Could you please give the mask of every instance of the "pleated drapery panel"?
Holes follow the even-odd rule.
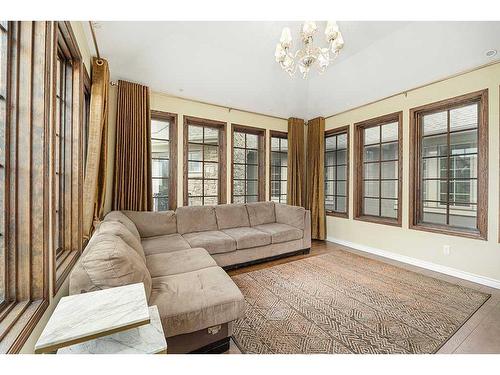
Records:
[[[118,81],[118,97],[116,123],[115,162],[113,192],[113,210],[126,210],[143,211],[152,210],[153,202],[152,194],[150,122],[150,95],[149,88],[142,85],[124,81]]]
[[[287,201],[288,205],[304,206],[304,199],[305,195],[304,188],[304,165],[305,161],[304,142],[304,120],[296,118],[288,118],[288,156]]]
[[[107,153],[107,128],[109,105],[109,70],[107,60],[94,58],[92,64],[91,94],[88,136],[88,143],[86,167],[84,180],[83,199],[83,230],[84,238],[88,239],[92,233],[95,226],[95,222],[102,219],[106,192],[106,185],[105,181],[106,177]]]
[[[307,155],[306,166],[307,174],[306,183],[307,189],[306,208],[311,211],[311,232],[312,238],[322,240],[326,239],[326,225],[324,195],[324,163],[325,141],[325,119],[321,117],[309,121],[307,128]]]

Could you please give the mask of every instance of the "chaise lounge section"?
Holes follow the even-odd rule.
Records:
[[[193,207],[180,207],[175,211],[158,212],[112,211],[100,223],[70,276],[70,295],[140,282],[144,283],[149,304],[158,307],[168,345],[168,353],[219,352],[227,350],[233,322],[244,315],[245,301],[240,291],[223,269],[229,269],[286,255],[309,251],[311,240],[309,211],[303,208],[269,202]]]

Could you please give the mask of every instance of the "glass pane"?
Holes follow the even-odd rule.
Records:
[[[152,177],[169,177],[169,160],[159,159],[153,159],[152,162]]]
[[[236,203],[241,203],[239,204],[245,203],[245,197],[243,196],[234,196],[233,198],[233,202]]]
[[[248,165],[246,166],[247,174],[246,178],[252,180],[257,180],[258,178],[258,166],[254,165]]]
[[[338,141],[337,142],[337,149],[347,149],[347,134],[339,134],[337,137]]]
[[[254,195],[250,196],[246,196],[246,202],[248,203],[257,202],[258,200],[258,196]]]
[[[203,147],[202,145],[194,144],[189,144],[188,147],[188,159],[191,160],[197,160],[201,161],[203,158]]]
[[[473,205],[467,208],[458,208],[454,207],[450,208],[449,224],[453,226],[470,229],[477,229],[477,206]]]
[[[378,126],[368,128],[364,129],[364,144],[367,145],[377,143],[381,142],[380,141],[380,127]]]
[[[202,143],[203,141],[203,127],[200,126],[190,125],[188,127],[188,140],[189,142],[193,142]]]
[[[382,126],[382,142],[395,141],[399,140],[398,139],[398,124],[399,123],[396,122],[392,123],[386,124]]]
[[[347,167],[345,166],[341,166],[337,167],[337,179],[340,180],[347,180],[347,174],[346,176],[347,171]]]
[[[271,155],[271,165],[280,165],[281,159],[281,154],[277,152],[272,152]]]
[[[422,189],[423,199],[431,201],[447,201],[447,186],[446,181],[438,180],[424,180],[422,184]]]
[[[203,194],[203,187],[202,180],[198,180],[190,179],[188,181],[188,196],[202,196]]]
[[[218,164],[216,163],[204,163],[204,177],[207,178],[218,178]]]
[[[336,136],[330,136],[325,138],[325,151],[329,151],[337,149],[336,148]]]
[[[365,181],[364,184],[364,191],[363,195],[366,197],[379,197],[379,181]]]
[[[422,141],[423,157],[433,156],[446,156],[448,151],[447,144],[447,134],[442,134],[444,135],[439,135],[424,137]]]
[[[204,197],[204,205],[217,205],[218,203],[218,197]]]
[[[364,161],[378,161],[380,157],[380,147],[377,143],[377,145],[371,146],[365,146],[364,149]]]
[[[168,141],[169,137],[169,122],[167,121],[162,121],[154,119],[151,119],[151,138],[167,139]]]
[[[336,175],[335,173],[336,169],[335,167],[326,167],[325,170],[325,179],[328,180],[334,180]]]
[[[202,198],[200,197],[195,197],[193,198],[189,198],[188,201],[188,205],[191,206],[201,206],[202,204]]]
[[[204,195],[207,196],[217,196],[218,194],[218,188],[217,190],[218,185],[218,181],[216,180],[205,180],[204,183]]]
[[[381,178],[386,179],[393,178],[397,179],[398,177],[398,162],[396,161],[393,161],[389,162],[382,162],[381,165],[381,174],[382,174]]]
[[[235,179],[245,179],[245,165],[243,164],[234,164],[233,167],[234,176],[232,177]]]
[[[336,153],[334,152],[326,152],[325,155],[325,166],[330,166],[335,165],[336,159]]]
[[[281,181],[281,194],[286,194],[287,192],[287,181]]]
[[[475,128],[478,126],[478,104],[474,103],[463,107],[457,108],[450,110],[450,131],[461,130]]]
[[[281,180],[287,180],[287,167],[281,167]]]
[[[378,179],[379,177],[379,163],[367,163],[369,164],[364,164],[364,178],[367,179]]]
[[[273,202],[280,203],[280,196],[278,195],[271,195],[271,201]],[[235,203],[237,203],[236,201]]]
[[[280,151],[280,139],[281,138],[271,137],[271,151]]]
[[[188,178],[194,178],[198,177],[201,178],[202,176],[202,162],[188,162]]]
[[[281,151],[286,152],[288,151],[288,143],[287,138],[281,138],[280,143],[281,141]]]
[[[344,197],[336,197],[337,208],[336,209],[337,212],[345,213],[346,211],[346,198]]]
[[[396,200],[392,200],[382,199],[381,202],[381,217],[397,218],[397,202]]]
[[[246,194],[249,195],[257,195],[258,193],[258,182],[256,181],[247,181],[246,188]]]
[[[445,157],[443,158],[439,158],[423,159],[423,177],[426,178],[440,178],[440,166],[444,165],[446,169],[447,158]]]
[[[446,203],[430,202],[423,202],[423,223],[440,224],[446,224]]]
[[[205,130],[204,139],[204,143],[209,144],[219,144],[219,129],[207,127],[205,127],[204,132]]]
[[[381,197],[384,198],[397,198],[398,194],[398,181],[394,180],[392,181],[381,181],[381,189],[382,189],[381,193]]]
[[[398,143],[397,142],[393,143],[382,144],[382,160],[393,160],[398,159]]]
[[[342,181],[338,181],[336,187],[337,185],[337,190],[336,194],[345,196],[346,194],[346,182]]]
[[[450,202],[454,202],[455,205],[464,205],[468,206],[472,203],[477,203],[477,185],[476,180],[450,180],[449,183],[450,198]]]
[[[335,207],[334,206],[334,197],[332,196],[325,196],[325,210],[330,211],[334,211]]]
[[[465,156],[454,156],[450,157],[450,178],[477,178],[477,155],[469,155]]]
[[[160,196],[168,196],[169,191],[168,184],[169,179],[157,179],[153,178],[152,181],[152,189],[153,197]]]
[[[423,115],[422,124],[423,122],[423,134],[426,135],[442,133],[447,131],[447,111],[444,111],[431,114]]]
[[[168,197],[155,197],[157,198],[153,198],[153,211],[167,211],[168,209]]]
[[[325,184],[325,194],[328,195],[334,195],[335,193],[334,187],[335,182],[329,181],[328,180]]]
[[[217,162],[219,159],[219,147],[217,146],[205,145],[204,148],[204,160],[207,161],[212,161]]]
[[[337,160],[337,164],[345,164],[347,163],[346,154],[346,150],[340,150],[342,151],[337,151],[336,156]]]
[[[155,140],[151,140],[151,149],[152,157],[155,158],[169,158],[169,142],[167,141]]]
[[[244,195],[245,193],[245,181],[239,181],[235,180],[234,182],[233,180],[233,195]]]
[[[363,201],[363,212],[366,216],[367,215],[379,216],[379,199],[369,198],[364,198]]]
[[[281,165],[283,166],[287,166],[288,159],[288,155],[286,154],[281,154]]]
[[[462,132],[455,133],[451,133],[450,136],[451,154],[456,155],[472,153],[477,153],[477,130],[471,130]]]
[[[258,136],[254,134],[246,134],[246,147],[248,148],[257,149],[258,147]]]
[[[233,154],[233,162],[238,163],[245,163],[245,150],[243,149],[239,149],[235,148]]]
[[[234,136],[233,145],[235,147],[239,147],[244,148],[245,146],[245,134],[240,132],[234,132]]]
[[[246,162],[248,164],[258,164],[258,152],[255,150],[246,150],[246,157],[247,155]]]

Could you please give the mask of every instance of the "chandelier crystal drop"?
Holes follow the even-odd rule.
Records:
[[[292,77],[298,69],[303,78],[307,78],[309,72],[312,66],[316,64],[320,74],[324,73],[330,63],[334,61],[343,47],[344,41],[336,21],[328,21],[324,33],[328,47],[318,47],[314,45],[313,37],[317,30],[317,24],[313,21],[308,21],[303,23],[301,33],[302,48],[294,53],[291,52],[292,38],[290,28],[287,27],[283,28],[279,43],[276,45],[275,56],[276,61],[281,67],[285,71]]]

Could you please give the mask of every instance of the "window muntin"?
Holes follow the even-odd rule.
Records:
[[[187,150],[185,150],[187,157],[187,172],[186,179],[187,195],[185,200],[187,205],[191,206],[208,205],[215,205],[221,203],[221,182],[222,178],[221,169],[223,160],[221,156],[224,152],[223,143],[223,132],[224,127],[220,125],[215,125],[210,122],[203,122],[203,120],[195,121],[188,119],[186,124]]]
[[[324,163],[325,195],[325,212],[328,214],[335,214],[346,215],[348,208],[348,177],[349,173],[348,168],[348,130],[337,131],[333,133],[326,133],[325,138],[325,159]]]
[[[243,203],[256,202],[260,200],[263,194],[261,186],[264,178],[263,173],[263,144],[264,132],[233,125],[233,138],[232,142],[233,148],[233,153],[232,157],[233,167],[232,199],[233,203]]]
[[[153,211],[164,211],[169,209],[170,165],[171,167],[170,154],[170,143],[171,121],[165,118],[161,118],[152,116],[151,121],[151,144],[152,166],[152,182],[153,204]]]
[[[271,201],[286,204],[287,202],[287,178],[288,146],[287,134],[276,135],[278,134],[271,132],[271,159],[270,182],[270,195]]]
[[[422,188],[420,221],[425,224],[436,224],[449,226],[461,229],[477,229],[478,169],[478,146],[479,104],[475,102],[457,107],[453,107],[437,112],[421,115],[420,128],[422,153],[421,160],[422,176],[420,182]]]

